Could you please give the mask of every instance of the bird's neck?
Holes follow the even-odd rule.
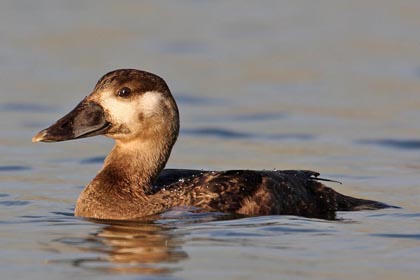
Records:
[[[128,189],[138,194],[150,192],[155,180],[165,165],[169,157],[171,151],[172,145],[163,142],[138,140],[134,140],[129,142],[121,142],[117,141],[113,149],[104,162],[104,166],[95,179],[102,181],[105,184],[114,184],[108,187],[116,187],[124,189]]]
[[[76,216],[90,217],[95,218],[120,219],[124,218],[129,219],[144,216],[163,211],[164,207],[158,208],[151,204],[149,195],[152,191],[153,182],[164,167],[171,151],[172,146],[171,143],[160,143],[144,141],[134,141],[130,143],[122,143],[117,141],[113,149],[104,161],[104,166],[99,172],[94,179],[83,191],[79,197],[75,211]]]

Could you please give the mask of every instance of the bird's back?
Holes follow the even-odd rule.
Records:
[[[318,173],[310,171],[295,170],[277,171],[236,170],[222,171],[209,171],[165,169],[155,183],[157,196],[163,196],[168,205],[175,206],[194,206],[208,211],[231,212],[250,216],[265,215],[295,215],[326,219],[335,219],[337,210],[348,211],[366,209],[377,209],[387,207],[387,205],[378,202],[345,196],[324,185],[317,180]]]

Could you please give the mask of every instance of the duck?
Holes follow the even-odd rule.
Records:
[[[207,212],[229,213],[242,216],[289,215],[332,220],[336,218],[337,211],[351,211],[380,209],[390,207],[386,204],[376,201],[346,196],[321,183],[331,180],[320,178],[318,172],[303,170],[241,170],[209,171],[190,169],[164,169],[178,136],[180,127],[179,112],[176,102],[166,82],[159,76],[146,71],[134,69],[119,69],[109,72],[100,78],[91,93],[66,115],[47,128],[40,131],[32,138],[32,142],[57,142],[102,135],[112,138],[116,143],[104,161],[103,166],[94,178],[84,189],[78,198],[74,212],[75,216],[94,219],[109,220],[136,220],[155,215],[159,215],[178,207]]]

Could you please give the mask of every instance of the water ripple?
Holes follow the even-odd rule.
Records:
[[[200,96],[196,96],[183,94],[176,94],[176,99],[179,104],[196,105],[218,105],[225,104],[228,102],[225,100]]]
[[[0,172],[17,171],[19,171],[30,170],[31,168],[27,166],[11,165],[7,165],[5,166],[0,166]]]
[[[21,206],[26,205],[30,203],[29,201],[13,200],[6,200],[4,201],[0,201],[0,205],[9,206]]]
[[[416,218],[420,218],[420,213],[409,213],[405,212],[407,213],[378,213],[370,214],[369,217],[384,217],[389,218],[391,217],[400,219],[403,218],[411,218],[409,219]]]
[[[375,140],[358,140],[356,143],[373,145],[387,147],[396,149],[409,150],[416,150],[420,149],[420,140],[404,139],[377,139]]]
[[[221,138],[228,138],[232,139],[239,138],[249,138],[254,136],[253,134],[249,133],[237,132],[220,128],[198,128],[194,129],[183,129],[182,131],[187,134],[197,136],[213,136]]]
[[[330,231],[326,229],[306,228],[290,227],[276,225],[276,226],[265,227],[261,230],[272,232],[279,232],[287,234],[294,233],[326,233]]]
[[[104,162],[105,158],[104,156],[98,156],[96,157],[92,157],[83,159],[79,162],[82,164],[102,164]]]
[[[2,103],[4,104],[0,104],[0,111],[7,112],[50,112],[55,111],[55,108],[51,106],[43,105],[45,104],[24,103]]]
[[[420,240],[420,234],[400,234],[383,233],[379,234],[371,234],[371,236],[381,237],[392,238],[412,239],[416,240]]]
[[[273,120],[282,119],[286,117],[288,115],[284,113],[256,113],[254,114],[248,114],[233,116],[233,118],[231,119],[238,121],[260,121]]]
[[[222,128],[214,128],[210,127],[208,128],[203,128],[183,129],[181,132],[190,135],[197,136],[216,137],[226,139],[252,139],[275,140],[290,140],[288,139],[295,140],[313,140],[316,136],[309,134],[271,134],[251,133],[235,131]]]

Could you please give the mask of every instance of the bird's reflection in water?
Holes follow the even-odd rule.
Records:
[[[76,237],[76,231],[72,230],[72,236],[55,239],[43,248],[51,252],[60,253],[60,260],[50,260],[49,263],[69,263],[73,266],[84,269],[107,273],[160,274],[167,275],[182,268],[177,263],[188,258],[187,254],[182,248],[185,241],[185,230],[175,230],[178,228],[182,228],[188,224],[230,219],[234,219],[239,217],[218,213],[194,213],[188,212],[187,216],[173,218],[166,216],[155,217],[145,220],[132,222],[124,221],[108,221],[90,220],[97,225],[96,232]]]
[[[177,262],[188,257],[186,253],[181,249],[182,239],[171,231],[170,228],[165,228],[159,225],[147,224],[142,224],[141,226],[125,225],[108,225],[96,234],[96,238],[109,248],[108,253],[108,261],[118,264],[132,264],[129,266],[115,266],[113,269],[133,272],[150,273],[168,273],[172,269],[161,267],[155,267],[147,264],[153,264],[172,263]]]
[[[72,265],[78,267],[91,270],[99,270],[104,272],[119,273],[152,274],[168,274],[178,269],[174,264],[189,257],[182,249],[183,239],[183,234],[175,233],[172,227],[167,225],[148,222],[108,222],[105,226],[101,227],[100,230],[83,238],[73,238],[75,237],[55,239],[54,241],[60,243],[60,246],[54,246],[56,250],[63,251],[73,251],[75,248],[79,253],[77,257],[70,260]],[[52,261],[53,263],[62,262],[69,262],[68,258],[66,261]],[[63,244],[67,248],[62,248]],[[71,245],[71,250],[67,247]],[[80,252],[84,253],[80,257]]]

